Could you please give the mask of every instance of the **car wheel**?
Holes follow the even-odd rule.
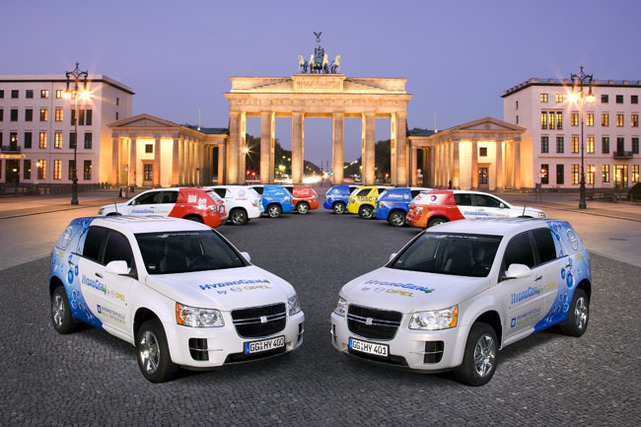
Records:
[[[282,210],[280,206],[276,204],[272,204],[267,207],[267,213],[270,218],[277,218],[281,215],[282,211]]]
[[[67,334],[72,332],[76,329],[76,325],[72,317],[68,298],[64,286],[58,286],[54,291],[51,298],[51,319],[54,329],[61,334]]]
[[[562,333],[572,336],[578,337],[584,334],[587,328],[589,320],[589,300],[585,292],[581,289],[576,289],[573,297],[568,316],[565,322],[561,324],[561,329]]]
[[[345,203],[341,202],[335,202],[333,206],[333,212],[336,214],[344,214],[346,211],[346,207]]]
[[[137,357],[139,367],[144,377],[151,382],[158,383],[170,380],[177,373],[178,367],[171,360],[165,334],[161,324],[157,319],[152,319],[143,323],[137,334],[136,341]]]
[[[462,364],[455,369],[455,376],[459,382],[472,386],[480,386],[485,384],[490,381],[497,367],[498,361],[497,353],[498,349],[496,333],[492,327],[485,323],[478,322],[473,325],[468,336],[467,340]]]
[[[389,216],[388,221],[390,225],[397,227],[401,227],[405,225],[405,213],[402,211],[394,211],[389,214]]]
[[[372,207],[368,205],[363,205],[359,210],[359,216],[364,219],[370,219],[372,218],[374,214],[373,209]]]
[[[305,215],[303,214],[308,214],[310,209],[309,204],[306,202],[299,202],[296,206],[297,212],[300,214]]]
[[[247,214],[244,210],[240,209],[233,209],[229,215],[231,223],[234,225],[243,225],[247,223],[248,221]]]
[[[444,218],[440,217],[436,217],[429,220],[428,224],[428,228],[444,223],[448,222],[448,220]]]

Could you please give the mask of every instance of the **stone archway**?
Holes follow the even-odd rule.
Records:
[[[343,183],[344,143],[344,118],[360,118],[362,125],[363,184],[370,185],[375,183],[374,151],[375,147],[374,123],[376,118],[389,119],[391,123],[391,180],[394,185],[408,185],[408,148],[406,131],[407,103],[413,96],[405,91],[406,78],[348,78],[341,74],[296,74],[290,77],[276,78],[248,77],[231,77],[232,87],[225,95],[230,104],[229,137],[226,156],[226,182],[230,184],[245,183],[245,157],[243,153],[247,117],[261,117],[260,183],[274,182],[274,141],[276,117],[290,117],[292,121],[292,179],[294,183],[302,183],[304,164],[304,118],[331,118],[333,122],[332,162],[335,184]]]

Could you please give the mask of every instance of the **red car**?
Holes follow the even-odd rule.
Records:
[[[311,210],[316,210],[319,206],[318,195],[316,191],[310,187],[302,185],[293,185],[291,186],[283,186],[292,194],[294,207],[299,214],[307,214]]]

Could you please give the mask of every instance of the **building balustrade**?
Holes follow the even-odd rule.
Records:
[[[614,151],[613,154],[613,158],[616,159],[632,159],[633,157],[633,152],[631,151]]]
[[[0,146],[0,151],[7,153],[20,153],[21,151],[21,147],[15,144],[11,144],[9,145],[4,145]]]

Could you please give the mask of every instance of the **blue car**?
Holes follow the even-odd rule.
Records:
[[[294,207],[292,194],[288,190],[281,186],[277,185],[255,185],[250,187],[259,193],[262,197],[263,208],[265,213],[271,218],[277,218],[283,213],[292,212]]]
[[[361,186],[356,185],[337,185],[332,187],[326,192],[325,199],[323,206],[326,209],[331,209],[336,214],[342,214],[347,212],[347,207],[349,195],[356,189]]]
[[[411,200],[423,191],[431,191],[431,188],[411,187],[400,187],[390,189],[383,193],[377,200],[375,214],[378,219],[387,220],[391,226],[400,227],[406,225],[406,217]]]

